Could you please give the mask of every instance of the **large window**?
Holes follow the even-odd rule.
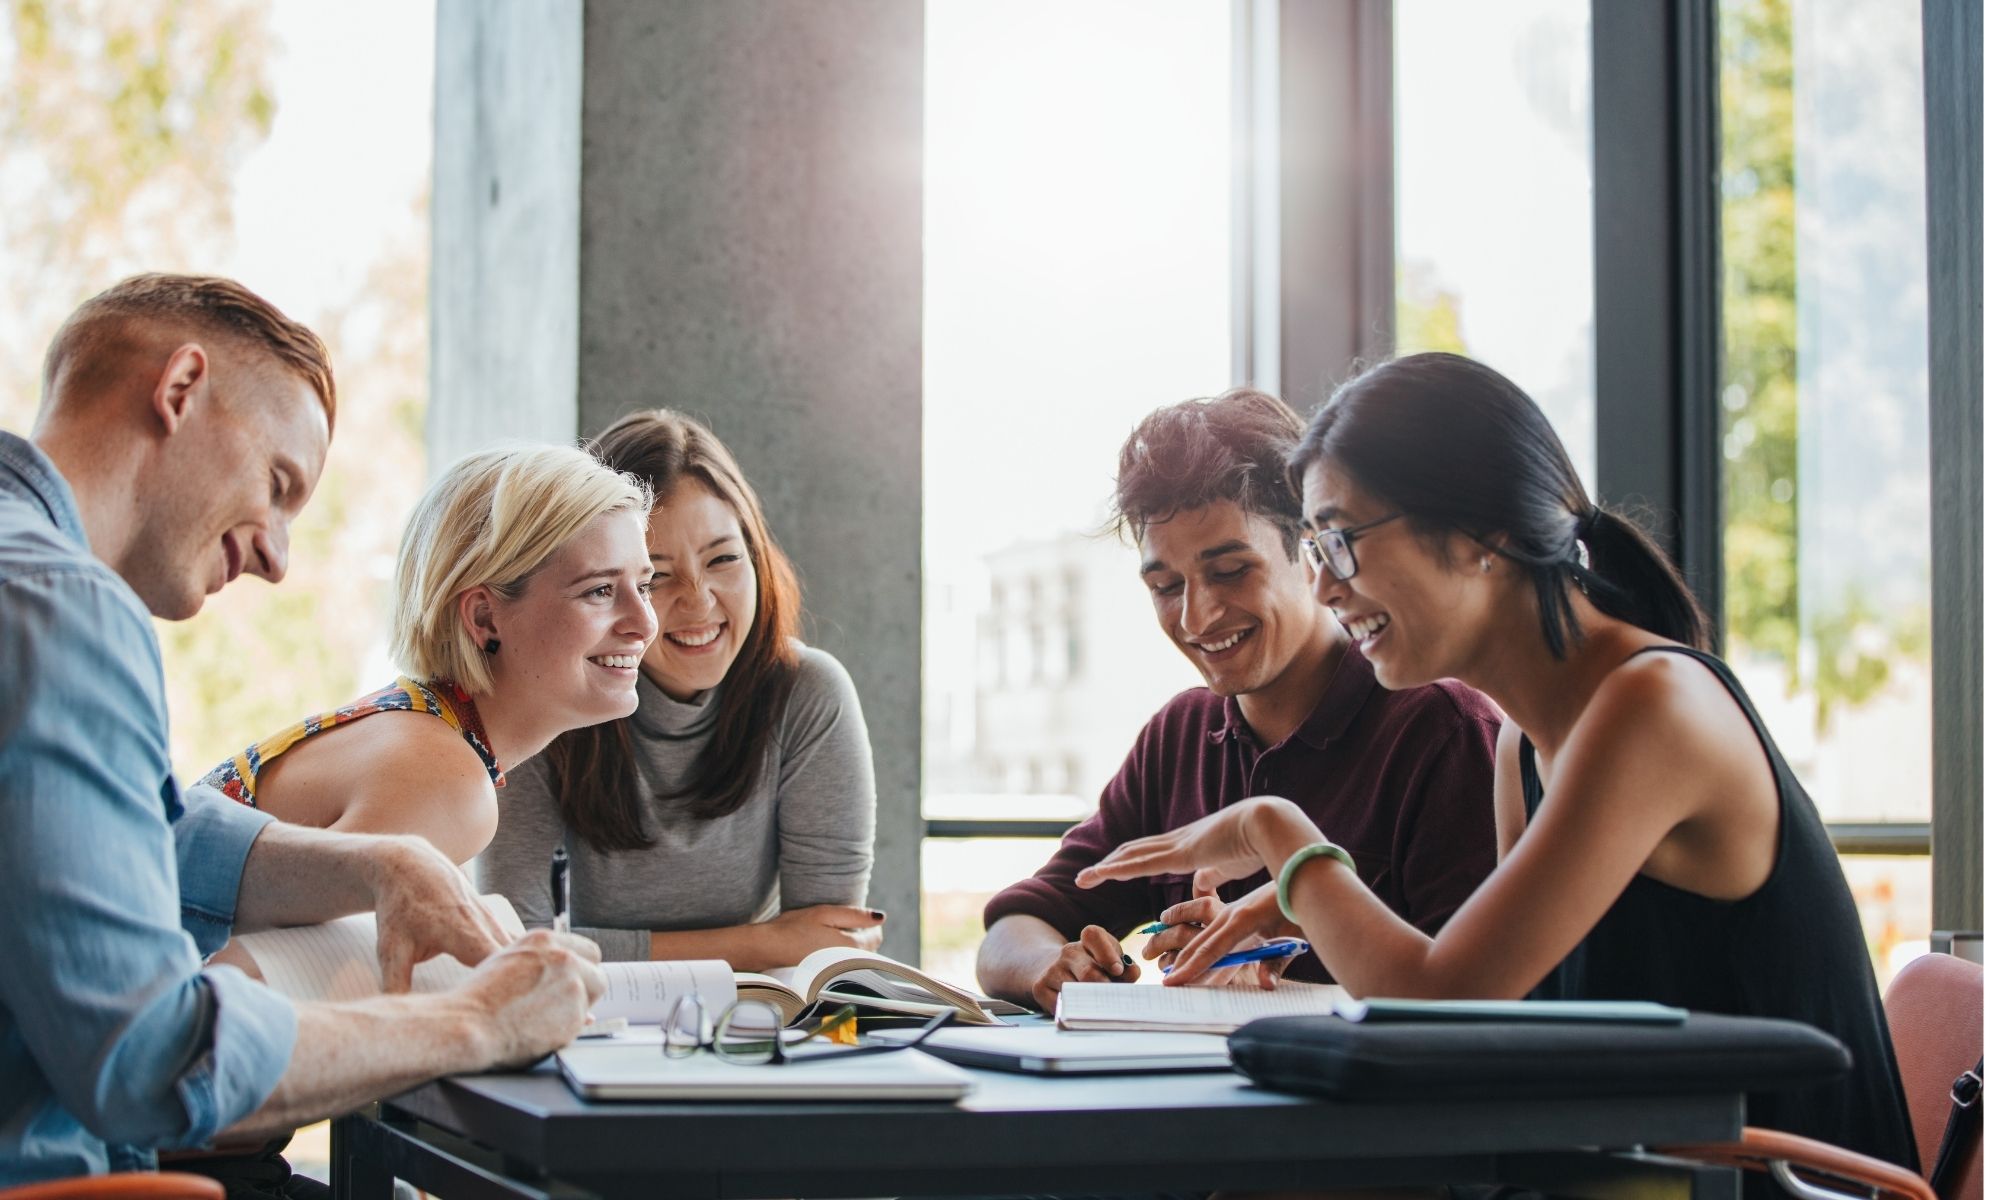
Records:
[[[1131,548],[1101,535],[1119,446],[1139,417],[1159,405],[1227,389],[1230,381],[1230,10],[1207,0],[1042,0],[1004,5],[933,3],[926,12],[924,487],[924,813],[934,828],[980,831],[983,822],[1036,820],[1046,832],[1087,813],[1143,722],[1170,694],[1199,681],[1154,627]],[[1046,861],[1047,839],[931,839],[923,849],[924,964],[968,979],[986,897]]]
[[[1471,0],[1402,0],[1394,6],[1396,351],[1447,350],[1472,356],[1507,374],[1547,411],[1588,485],[1594,477],[1595,427],[1589,0],[1524,0],[1501,5]]]
[[[1723,0],[1718,11],[1723,346],[1719,403],[1726,651],[1826,820],[1850,839],[1903,837],[1918,850],[1931,813],[1931,696],[1926,229],[1921,14],[1918,7],[1856,0]],[[1920,948],[1929,923],[1930,880],[1924,857],[1846,859],[1880,968]]]

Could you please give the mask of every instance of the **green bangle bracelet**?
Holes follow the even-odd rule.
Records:
[[[1288,922],[1298,926],[1300,922],[1289,901],[1289,889],[1296,871],[1305,862],[1315,858],[1328,857],[1336,859],[1358,875],[1358,869],[1352,857],[1341,847],[1329,842],[1319,842],[1303,846],[1288,859],[1279,873],[1275,888],[1277,903],[1281,913]]]

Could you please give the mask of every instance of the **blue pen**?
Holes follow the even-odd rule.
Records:
[[[1311,947],[1304,940],[1287,938],[1275,940],[1253,948],[1224,955],[1205,969],[1212,970],[1255,962],[1295,957],[1309,951]],[[1171,974],[1173,968],[1169,968],[1162,974]]]

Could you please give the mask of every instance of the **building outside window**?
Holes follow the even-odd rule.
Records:
[[[932,3],[926,10],[924,501],[924,811],[927,819],[1072,821],[1088,813],[1144,720],[1174,692],[1200,682],[1155,626],[1131,547],[1103,535],[1119,446],[1141,415],[1160,406],[1230,386],[1230,7],[1205,0],[1034,2],[1003,5]],[[985,898],[1044,863],[1055,843],[1045,839],[932,839],[922,849],[924,965],[969,978]]]

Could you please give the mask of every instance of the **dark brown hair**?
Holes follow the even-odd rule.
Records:
[[[323,406],[330,432],[336,409],[335,385],[327,348],[318,335],[239,283],[220,277],[155,273],[129,277],[86,301],[66,319],[49,346],[43,365],[44,404],[54,401],[59,377],[67,370],[72,378],[93,378],[104,364],[119,363],[141,338],[142,327],[158,327],[229,339],[269,356],[312,387]]]
[[[1181,513],[1224,500],[1279,527],[1288,558],[1296,561],[1301,503],[1296,481],[1287,470],[1287,459],[1304,430],[1304,420],[1281,400],[1255,389],[1239,388],[1210,399],[1188,400],[1156,410],[1138,423],[1120,451],[1111,528],[1138,543],[1150,524],[1166,522]]]
[[[613,423],[586,447],[608,467],[648,482],[662,503],[682,480],[694,478],[732,510],[742,530],[757,583],[757,609],[745,643],[717,689],[714,731],[697,759],[689,785],[671,797],[693,796],[693,815],[707,820],[733,813],[748,800],[797,672],[801,598],[793,566],[772,538],[759,501],[729,451],[707,427],[677,411],[656,408],[632,413]],[[600,852],[648,847],[629,718],[563,733],[548,749],[556,797],[565,822]]]
[[[1314,461],[1327,460],[1419,531],[1441,539],[1456,531],[1520,566],[1535,588],[1543,637],[1558,661],[1581,631],[1570,596],[1575,583],[1599,612],[1701,650],[1710,647],[1710,623],[1677,570],[1647,533],[1631,519],[1594,505],[1546,415],[1517,385],[1483,364],[1449,353],[1423,353],[1379,363],[1341,386],[1313,418],[1289,465],[1295,485]]]

